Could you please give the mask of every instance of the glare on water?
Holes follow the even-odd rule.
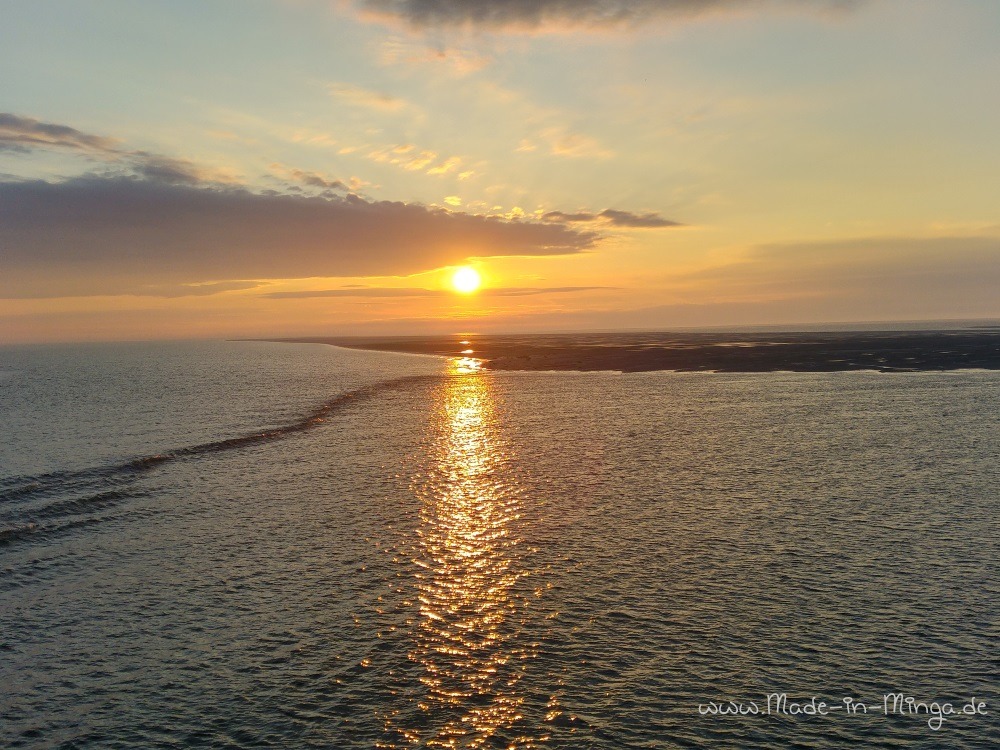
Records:
[[[517,641],[521,606],[511,590],[520,576],[513,549],[520,543],[512,527],[520,515],[520,496],[505,465],[508,459],[496,434],[496,415],[490,381],[477,374],[476,360],[454,360],[451,375],[442,387],[436,424],[434,469],[414,487],[421,502],[416,559],[419,570],[417,583],[419,616],[414,623],[411,659],[420,665],[424,696],[420,704],[423,731],[403,731],[406,736],[432,747],[481,747],[500,731],[510,728],[520,719],[518,685],[528,650]],[[526,738],[510,740],[508,747],[526,747],[533,744]]]

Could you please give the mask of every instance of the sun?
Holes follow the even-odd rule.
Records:
[[[481,285],[481,276],[475,269],[466,266],[457,269],[452,276],[451,282],[454,289],[458,292],[464,294],[470,294],[476,291]]]

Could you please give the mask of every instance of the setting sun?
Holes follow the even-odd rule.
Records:
[[[470,294],[476,291],[481,285],[481,278],[479,273],[474,269],[470,267],[461,267],[455,271],[452,277],[451,282],[454,289],[460,293],[465,294]]]

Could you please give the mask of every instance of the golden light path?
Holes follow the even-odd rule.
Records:
[[[409,728],[404,735],[426,747],[463,748],[493,747],[500,738],[508,748],[532,748],[538,744],[515,729],[523,699],[516,691],[530,653],[517,639],[523,613],[512,589],[520,576],[515,549],[520,542],[513,527],[521,512],[520,491],[509,468],[509,458],[497,436],[497,422],[491,381],[479,373],[479,359],[459,358],[451,362],[451,374],[442,388],[432,468],[414,487],[421,501],[417,563],[421,570],[417,582],[419,615],[413,631],[414,645],[410,658],[420,665],[424,696],[420,704],[421,726]]]

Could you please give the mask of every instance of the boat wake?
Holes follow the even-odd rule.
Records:
[[[284,425],[230,438],[182,447],[127,459],[121,462],[82,469],[0,479],[0,546],[42,536],[46,537],[103,520],[95,515],[128,500],[149,496],[148,491],[139,487],[137,480],[162,465],[245,448],[282,439],[313,429],[327,421],[332,415],[353,403],[418,382],[436,379],[435,375],[416,375],[385,381],[334,396],[298,420]]]

